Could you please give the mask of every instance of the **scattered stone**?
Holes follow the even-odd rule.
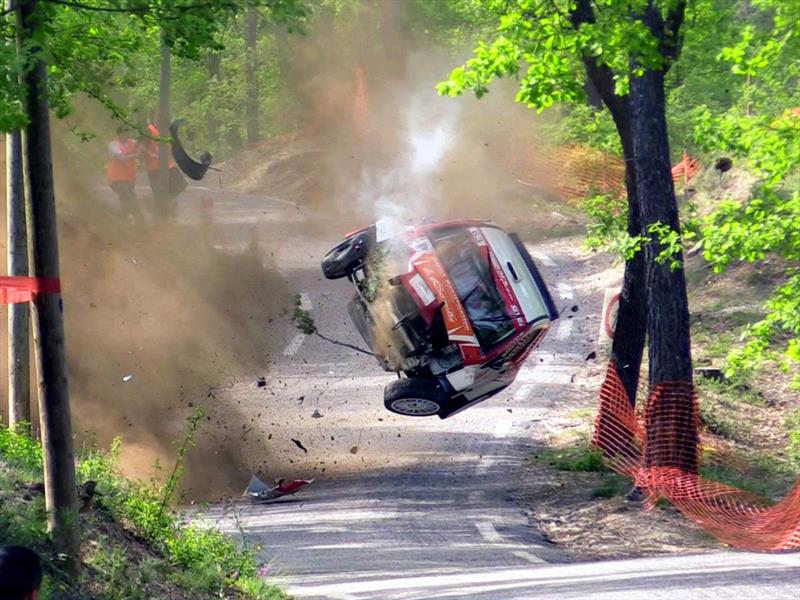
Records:
[[[314,418],[322,418],[323,415],[318,411],[320,410],[315,410],[313,414],[311,415],[313,419]]]
[[[350,453],[354,455],[357,454],[359,449],[358,446],[354,446],[349,449]]]
[[[712,367],[698,367],[694,369],[694,373],[699,376],[703,378],[723,382],[726,380],[724,373],[721,369]]]
[[[266,387],[266,378],[264,377],[260,377],[257,381],[256,383],[257,387],[261,388]]]

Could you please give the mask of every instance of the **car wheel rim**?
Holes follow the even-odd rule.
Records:
[[[440,408],[439,404],[428,399],[418,398],[407,398],[394,401],[391,406],[398,412],[405,414],[419,416],[427,416],[437,414]]]

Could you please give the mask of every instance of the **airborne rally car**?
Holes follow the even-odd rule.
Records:
[[[386,232],[382,222],[348,235],[322,260],[322,270],[327,279],[349,278],[357,291],[347,307],[351,319],[384,370],[395,372],[401,377],[385,386],[384,399],[386,409],[402,415],[447,417],[492,396],[512,383],[525,359],[540,342],[558,314],[543,279],[519,237],[485,221],[451,221]]]

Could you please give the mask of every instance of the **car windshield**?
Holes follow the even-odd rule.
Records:
[[[482,348],[490,349],[514,333],[513,318],[507,313],[505,303],[496,286],[490,265],[468,231],[462,228],[431,232],[430,238],[443,265],[471,322],[476,336]]]

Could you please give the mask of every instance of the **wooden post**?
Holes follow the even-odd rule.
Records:
[[[40,418],[43,453],[45,497],[49,529],[55,552],[64,558],[63,568],[75,578],[79,571],[79,537],[75,470],[61,297],[60,293],[39,293],[32,303],[32,322],[37,371]],[[43,11],[37,10],[37,0],[19,0],[21,26],[19,30],[28,51],[28,66],[24,74],[24,106],[30,122],[23,132],[23,151],[27,189],[26,206],[31,274],[36,277],[56,280],[60,277],[51,147],[47,70],[39,45],[46,17]]]
[[[27,303],[9,304],[8,315],[8,404],[9,426],[13,428],[24,422],[30,424],[31,420],[30,399],[29,322],[29,307]],[[25,219],[25,202],[21,131],[13,131],[6,135],[7,189],[7,266],[9,276],[28,276],[28,267],[27,233]],[[15,11],[15,0],[7,0],[5,6],[8,11]]]

